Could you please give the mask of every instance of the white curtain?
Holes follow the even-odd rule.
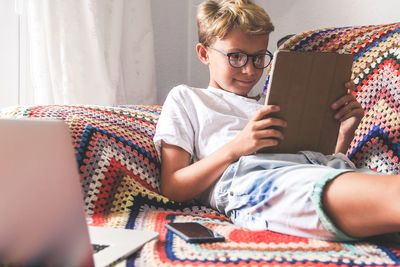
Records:
[[[28,35],[29,74],[31,85],[29,95],[33,104],[97,104],[104,105],[127,104],[153,104],[157,102],[153,37],[151,14],[151,3],[147,0],[18,0],[17,8],[23,6],[22,14],[26,16]]]

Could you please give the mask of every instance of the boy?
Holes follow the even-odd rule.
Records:
[[[275,146],[284,137],[278,129],[286,126],[286,121],[271,117],[271,113],[278,111],[278,106],[265,106],[261,100],[248,97],[249,92],[261,77],[264,69],[270,63],[271,55],[267,50],[269,34],[274,29],[266,12],[249,0],[206,0],[198,7],[197,16],[199,39],[196,50],[200,60],[209,67],[210,80],[208,89],[193,88],[183,85],[173,88],[164,104],[154,139],[162,161],[161,190],[164,195],[175,201],[187,201],[196,199],[226,214],[235,224],[254,230],[266,229],[282,233],[328,240],[353,240],[370,236],[400,231],[400,185],[400,178],[395,175],[379,175],[368,170],[355,169],[353,164],[344,156],[363,114],[361,106],[350,94],[342,97],[332,104],[336,118],[341,124],[335,155],[325,156],[316,152],[302,151],[297,154],[255,154],[261,147]],[[355,84],[349,82],[345,85],[350,91]]]

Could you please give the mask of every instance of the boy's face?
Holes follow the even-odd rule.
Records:
[[[247,96],[250,91],[256,84],[262,76],[264,69],[258,69],[253,66],[253,58],[249,57],[245,66],[238,68],[234,68],[229,64],[227,56],[207,46],[208,63],[210,74],[210,86],[221,89],[243,96]],[[232,31],[225,39],[218,39],[212,44],[210,46],[228,53],[235,52],[242,52],[253,55],[258,54],[262,54],[267,51],[269,35],[257,35],[245,33],[243,30],[237,28]]]

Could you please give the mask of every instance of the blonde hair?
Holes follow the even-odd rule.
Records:
[[[268,34],[274,30],[274,27],[269,16],[264,9],[255,4],[252,0],[206,0],[197,7],[197,21],[199,42],[205,44],[210,44],[214,42],[216,38],[224,39],[234,28],[239,28],[247,33],[254,34]]]

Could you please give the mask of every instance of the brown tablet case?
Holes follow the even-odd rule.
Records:
[[[338,135],[340,123],[333,118],[334,113],[330,105],[346,93],[345,83],[351,80],[353,55],[327,52],[310,52],[276,51],[271,71],[272,75],[267,89],[266,104],[280,105],[281,111],[272,115],[287,120],[287,127],[283,129],[284,138],[277,147],[264,148],[259,152],[276,153],[295,153],[302,150],[308,150],[320,152],[324,154],[330,154],[334,153]]]

